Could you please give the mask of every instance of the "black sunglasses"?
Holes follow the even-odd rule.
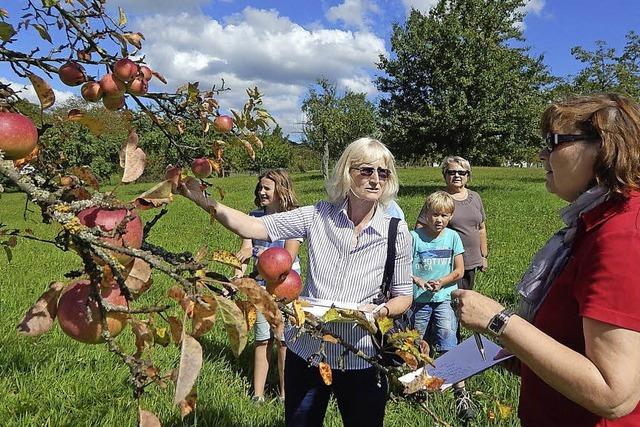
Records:
[[[599,135],[595,134],[565,134],[547,133],[545,139],[546,147],[550,154],[558,145],[563,143],[577,141],[586,141],[584,142],[596,141],[600,139]]]
[[[465,170],[446,170],[445,173],[446,175],[451,176],[459,175],[460,176],[465,176],[469,175],[469,171]]]
[[[378,178],[382,180],[386,180],[391,174],[391,170],[378,167],[379,168],[360,166],[362,167],[352,167],[351,170],[358,170],[361,176],[369,177],[373,175],[373,173],[377,171]]]

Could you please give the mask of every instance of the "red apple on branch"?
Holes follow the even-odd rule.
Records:
[[[38,131],[31,119],[18,113],[4,112],[0,112],[0,149],[4,154],[4,158],[8,160],[17,160],[25,157],[31,153],[35,148],[38,140]]]
[[[136,77],[131,81],[127,87],[127,93],[137,96],[141,96],[146,94],[148,90],[148,85],[147,80],[145,80],[144,76],[140,75],[141,76]]]
[[[79,64],[70,60],[59,68],[58,73],[59,77],[63,83],[69,86],[76,86],[86,81],[86,75],[83,67]]]
[[[88,301],[91,291],[90,280],[81,280],[73,283],[65,290],[58,301],[57,316],[59,324],[64,333],[77,341],[90,344],[105,342],[101,335],[103,331],[103,318],[96,300]],[[110,305],[127,308],[127,302],[118,285],[115,281],[106,286],[99,285],[101,297]],[[110,312],[106,314],[107,329],[112,337],[117,336],[124,328],[127,317],[125,313]]]
[[[262,252],[258,257],[257,268],[260,275],[266,282],[280,283],[286,278],[291,268],[293,260],[290,254],[286,249],[279,247],[271,247]]]
[[[120,246],[137,249],[141,247],[143,236],[143,226],[140,218],[134,210],[128,211],[125,209],[112,209],[97,207],[90,207],[78,213],[77,216],[81,224],[91,228],[99,227],[100,230],[106,233],[112,233],[114,237],[102,237],[101,239],[108,243]],[[127,265],[132,259],[129,255],[118,253],[111,253],[122,265]],[[125,218],[129,212],[130,217],[127,221]],[[126,225],[122,224],[126,221]]]
[[[151,80],[153,76],[152,71],[148,66],[144,65],[143,65],[141,66],[140,67],[140,73],[145,77],[143,78],[147,81]]]
[[[205,158],[197,158],[192,161],[191,166],[192,171],[196,177],[202,179],[206,178],[210,176],[212,172],[212,167],[209,159]]]
[[[288,303],[298,298],[303,288],[301,277],[295,270],[290,270],[285,279],[281,282],[267,282],[266,289],[269,293],[284,301],[282,302]]]
[[[103,92],[105,97],[109,97],[113,98],[121,96],[125,93],[126,87],[124,83],[118,79],[111,73],[107,73],[101,78],[100,83]]]
[[[137,75],[139,71],[139,67],[135,62],[128,58],[124,58],[115,62],[113,70],[113,74],[120,80],[125,83],[130,81]]]
[[[96,102],[102,99],[103,95],[102,89],[99,83],[95,81],[89,81],[84,84],[81,88],[81,94],[84,99],[89,102]]]
[[[105,108],[111,111],[115,111],[125,106],[125,96],[123,95],[118,95],[120,96],[113,97],[107,96],[103,97],[102,101]]]
[[[226,133],[230,132],[233,126],[234,122],[232,117],[224,115],[220,115],[214,119],[214,127],[218,132],[222,133]]]

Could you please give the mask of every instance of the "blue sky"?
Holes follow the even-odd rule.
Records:
[[[168,88],[153,80],[151,90],[173,90],[185,81],[201,81],[201,87],[219,84],[222,77],[233,90],[222,95],[219,99],[223,108],[240,108],[245,100],[244,88],[257,85],[264,94],[266,107],[271,111],[287,133],[296,139],[304,118],[300,111],[300,102],[317,77],[325,76],[338,83],[338,87],[366,93],[374,100],[379,96],[373,83],[377,71],[375,64],[380,54],[390,55],[389,39],[393,22],[404,22],[411,7],[426,11],[434,4],[435,0],[173,0],[108,0],[115,15],[119,4],[128,14],[130,31],[141,31],[145,36],[142,53],[149,64],[169,80]],[[624,36],[631,30],[640,31],[640,0],[529,0],[525,7],[526,16],[523,25],[526,43],[534,54],[543,54],[552,73],[559,76],[574,74],[582,67],[569,53],[576,44],[592,50],[595,40],[603,40],[620,51],[624,46]],[[0,79],[22,85],[27,84],[15,76],[5,62],[0,64]],[[59,101],[78,94],[78,90],[53,81]],[[39,45],[48,48],[31,29],[22,40],[23,46]],[[15,23],[23,0],[13,0],[6,7],[10,13],[10,22]],[[91,70],[95,76],[101,74],[102,70]],[[26,97],[34,97],[27,90]]]

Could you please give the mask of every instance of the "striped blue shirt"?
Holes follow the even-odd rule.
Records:
[[[261,217],[271,241],[295,238],[304,238],[307,244],[309,265],[305,286],[301,295],[327,300],[362,304],[371,303],[380,291],[387,250],[387,239],[390,217],[381,209],[377,209],[369,224],[363,229],[358,237],[356,246],[352,249],[351,244],[354,233],[354,225],[347,215],[347,199],[339,206],[326,201],[289,211]],[[412,241],[405,221],[400,221],[397,235],[395,268],[391,286],[391,296],[412,295],[413,289],[411,275]],[[375,351],[370,335],[356,323],[329,323],[325,326],[368,355],[373,356]],[[305,333],[294,339],[298,332],[297,328],[291,327],[284,333],[288,347],[300,357],[307,359],[319,350],[321,342]],[[325,342],[326,362],[334,369],[340,368],[339,359],[344,350],[341,345]],[[371,365],[349,352],[344,359],[344,369],[364,369]],[[317,364],[320,360],[315,358],[312,363]]]

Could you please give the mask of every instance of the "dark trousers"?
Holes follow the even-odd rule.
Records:
[[[334,394],[345,427],[358,426],[383,426],[383,422],[388,392],[386,376],[381,372],[379,387],[375,368],[342,371],[338,369],[332,370],[333,381],[331,386],[325,385],[316,366],[309,367],[307,362],[288,349],[285,364],[285,388],[286,392],[285,407],[285,426],[300,427],[322,426],[330,395]]]

